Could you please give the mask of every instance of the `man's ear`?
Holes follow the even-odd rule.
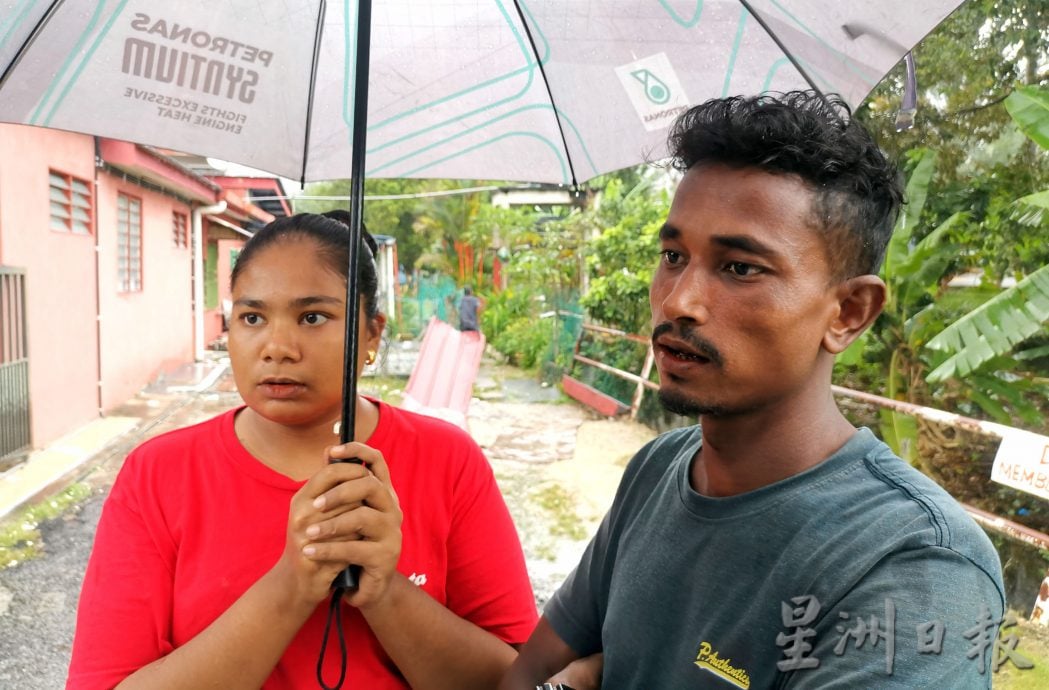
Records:
[[[887,289],[883,281],[876,275],[862,275],[844,281],[837,287],[838,313],[827,329],[822,341],[823,348],[834,355],[841,353],[869,327],[881,312],[886,300]]]

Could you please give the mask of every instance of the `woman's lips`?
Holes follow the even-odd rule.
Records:
[[[258,389],[267,397],[278,399],[286,399],[295,397],[305,391],[306,387],[302,382],[287,380],[268,380],[260,383]]]

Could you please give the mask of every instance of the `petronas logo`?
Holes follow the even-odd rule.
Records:
[[[632,77],[642,84],[644,88],[646,97],[653,103],[659,105],[667,103],[670,99],[671,95],[671,91],[668,86],[648,69],[638,69],[630,73]]]
[[[682,83],[665,53],[657,53],[614,68],[615,73],[637,114],[641,124],[647,132],[666,130],[680,113],[687,109],[690,103]],[[639,89],[639,83],[643,88]]]

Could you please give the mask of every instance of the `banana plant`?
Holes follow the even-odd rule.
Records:
[[[929,341],[926,347],[947,356],[925,377],[928,383],[940,383],[952,378],[966,377],[980,371],[985,364],[1011,352],[1026,340],[1041,332],[1049,320],[1049,264],[1031,273],[1011,288],[999,294],[959,319]],[[1036,87],[1022,87],[1006,98],[1006,108],[1022,131],[1043,149],[1049,149],[1049,90]],[[1049,208],[1049,189],[1019,198],[1016,205]]]
[[[898,221],[880,273],[888,288],[886,307],[880,320],[838,359],[845,367],[878,357],[883,363],[884,394],[891,398],[927,404],[935,397],[967,400],[1001,423],[1010,423],[1014,415],[1035,424],[1041,421],[1039,409],[1026,399],[1026,393],[1045,386],[1016,372],[1024,361],[1048,355],[1046,346],[1018,350],[1024,342],[1042,331],[1049,316],[1049,266],[1033,272],[1015,286],[988,299],[988,292],[945,290],[947,271],[955,265],[960,249],[952,240],[951,230],[967,219],[965,215],[957,212],[919,241],[914,240],[935,168],[936,154],[925,149],[909,153],[913,165],[906,191],[908,203]],[[1007,108],[1022,130],[1036,143],[1049,149],[1049,91],[1030,87],[1018,89],[1007,101]],[[882,409],[879,421],[883,437],[901,457],[916,462],[917,423],[913,417]],[[1049,190],[1017,199],[1017,206],[1049,210]],[[951,323],[944,323],[945,313],[963,314]]]
[[[954,377],[966,376],[976,371],[987,362],[1010,352],[1018,345],[1041,331],[1045,322],[1049,320],[1049,264],[1032,273],[1011,288],[997,295],[949,326],[929,341],[926,347],[947,353],[948,357],[926,376],[928,383],[939,383]]]
[[[924,365],[920,357],[922,347],[941,325],[930,309],[941,292],[942,279],[950,264],[957,258],[958,248],[951,240],[950,230],[966,219],[966,214],[957,212],[920,240],[915,240],[920,218],[925,205],[936,165],[937,153],[924,149],[909,152],[911,172],[906,185],[907,204],[897,221],[880,273],[887,288],[887,300],[879,321],[838,358],[843,367],[854,366],[865,359],[882,360],[883,394],[894,399],[924,403],[927,392],[922,380]],[[917,424],[914,417],[884,409],[880,413],[880,430],[883,438],[903,458],[913,462],[916,457]]]

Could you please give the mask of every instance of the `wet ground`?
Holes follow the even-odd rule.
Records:
[[[540,607],[574,566],[611,500],[626,460],[654,434],[645,427],[623,420],[604,420],[568,400],[555,388],[543,387],[521,371],[486,359],[479,374],[469,414],[469,430],[489,457],[520,534],[537,599]],[[143,419],[139,427],[98,454],[77,479],[90,488],[90,495],[67,512],[40,525],[41,555],[0,571],[0,689],[21,690],[63,687],[73,634],[77,597],[104,497],[128,451],[147,437],[206,419],[240,402],[228,373],[203,393],[171,392],[172,386],[155,385],[114,413]],[[370,391],[396,402],[398,380],[383,379],[384,390]],[[370,380],[364,378],[360,390],[369,393]]]
[[[470,431],[489,457],[521,537],[537,601],[541,607],[577,562],[612,500],[622,471],[633,452],[655,435],[648,427],[625,420],[606,420],[565,398],[556,387],[542,389],[532,379],[522,378],[516,369],[489,365],[483,371],[497,383],[498,400],[486,399],[485,376],[480,376],[476,390],[481,399],[472,402],[469,418]]]

